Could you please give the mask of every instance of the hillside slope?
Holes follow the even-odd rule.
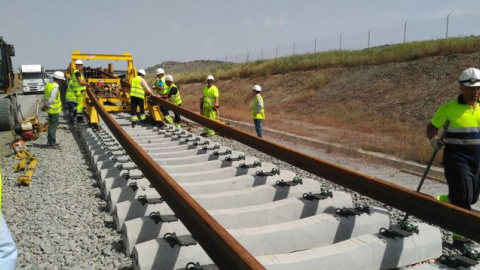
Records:
[[[378,65],[331,68],[243,79],[234,79],[216,82],[221,94],[221,116],[236,120],[251,122],[249,111],[252,95],[251,87],[255,84],[260,84],[263,89],[262,94],[266,103],[266,119],[265,126],[316,138],[395,155],[399,157],[424,162],[430,157],[431,152],[424,134],[425,127],[438,107],[443,103],[457,97],[459,91],[457,82],[459,74],[463,69],[470,67],[480,67],[480,53],[430,57],[418,60]],[[198,111],[198,100],[202,95],[203,83],[183,84],[179,82],[185,107]]]

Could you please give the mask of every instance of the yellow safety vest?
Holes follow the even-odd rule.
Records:
[[[263,98],[262,98],[260,94],[256,94],[254,99],[252,109],[252,113],[253,119],[265,119],[264,106]],[[260,110],[258,110],[258,103],[260,103],[261,104],[263,108]]]
[[[167,85],[168,90],[167,88],[168,93],[167,91],[168,94],[170,90],[173,87],[177,88],[177,92],[176,94],[169,97],[169,101],[175,105],[179,105],[182,104],[182,100],[180,95],[180,91],[178,87],[174,84],[172,82],[172,85],[168,87]]]
[[[209,89],[207,85],[206,85],[203,90],[203,108],[212,110],[215,104],[215,99],[216,95],[218,98],[218,88],[214,85],[212,85]]]
[[[70,80],[70,81],[67,88],[65,96],[65,100],[68,101],[77,102],[76,94],[76,90],[73,85],[72,80]]]
[[[75,91],[84,91],[86,90],[86,86],[80,84],[75,74],[75,73],[80,71],[77,70],[75,68],[72,74],[72,77],[70,82]],[[85,81],[84,75],[80,72],[81,77],[82,80]]]
[[[155,84],[155,86],[159,86],[158,83],[160,81],[164,82],[163,83],[163,89],[162,91],[158,90],[157,91],[158,94],[163,95],[167,95],[168,93],[167,85],[165,83],[165,76],[163,76],[163,77],[159,79],[157,77],[157,80]]]
[[[138,76],[134,78],[133,78],[131,83],[130,92],[130,96],[138,97],[139,98],[144,99],[145,97],[145,91],[142,86],[141,83],[142,76]]]
[[[46,85],[44,93],[44,99],[47,101],[50,97],[50,95],[53,89],[57,88],[57,91],[56,96],[54,100],[50,106],[46,111],[48,114],[58,114],[61,112],[62,108],[62,102],[61,104],[59,85],[56,83],[51,82]]]

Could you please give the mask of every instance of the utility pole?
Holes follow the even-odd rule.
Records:
[[[367,48],[370,48],[370,39],[371,29],[373,28],[369,28],[368,33],[368,43]]]
[[[407,42],[406,41],[406,35],[407,25],[408,19],[406,22],[405,20],[404,27],[404,34],[403,43]]]
[[[446,38],[448,38],[449,23],[449,18],[451,14],[450,12],[447,17],[446,24]]]

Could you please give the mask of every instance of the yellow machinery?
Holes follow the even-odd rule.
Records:
[[[75,61],[79,59],[82,60],[100,60],[127,61],[127,71],[125,79],[123,80],[113,74],[113,65],[109,64],[108,70],[95,69],[91,69],[84,67],[84,75],[87,82],[93,88],[98,100],[108,112],[131,112],[129,91],[131,80],[137,75],[137,71],[133,65],[133,59],[130,53],[126,52],[122,55],[100,54],[83,54],[79,51],[73,51],[71,58],[71,62],[67,70],[67,77],[71,78],[71,73],[75,68]],[[158,124],[164,121],[158,105],[150,102],[148,95],[145,99],[145,110],[153,121]],[[84,111],[87,116],[91,124],[95,124],[99,123],[99,117],[95,107],[90,105],[90,100],[87,94],[84,92]]]
[[[14,165],[14,171],[17,172],[22,171],[26,171],[25,175],[18,177],[17,182],[20,185],[30,185],[37,163],[37,159],[30,151],[26,149],[25,144],[22,140],[18,140],[12,144],[12,150],[15,154],[14,158],[20,161]]]

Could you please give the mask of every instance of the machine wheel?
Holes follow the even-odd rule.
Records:
[[[13,126],[15,121],[11,106],[11,100],[8,98],[0,98],[0,131],[6,131],[10,130]]]

